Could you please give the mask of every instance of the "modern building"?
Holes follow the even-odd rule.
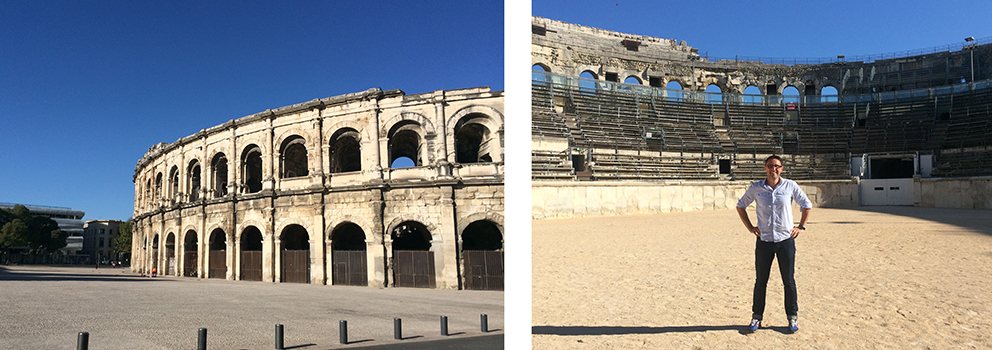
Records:
[[[32,216],[46,216],[52,219],[58,224],[60,229],[68,234],[67,242],[67,246],[62,249],[66,254],[73,255],[77,251],[83,248],[83,237],[84,225],[83,218],[86,211],[76,210],[66,207],[21,204],[27,208]],[[19,203],[0,203],[0,209],[9,210]]]
[[[115,261],[120,260],[121,254],[114,249],[114,241],[119,235],[119,228],[122,223],[120,220],[87,220],[84,227],[82,249],[80,254],[89,256],[90,262],[99,262],[102,264],[106,261]]]

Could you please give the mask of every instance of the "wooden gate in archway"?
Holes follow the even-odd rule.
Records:
[[[465,289],[476,290],[504,290],[504,258],[503,251],[479,250],[463,250],[464,259]]]
[[[291,283],[310,283],[310,254],[309,250],[283,250],[282,257],[282,271],[281,278],[282,282]]]
[[[337,285],[345,285],[368,286],[367,273],[367,255],[365,251],[332,250],[332,255],[333,277],[332,284]]]
[[[197,267],[198,263],[198,255],[196,251],[185,251],[184,254],[184,276],[189,277],[197,277],[198,275]]]
[[[226,278],[227,267],[226,264],[226,251],[224,250],[209,251],[209,278]]]
[[[393,253],[393,267],[394,285],[398,287],[436,288],[436,284],[434,263],[435,259],[433,251],[413,251],[395,250]]]

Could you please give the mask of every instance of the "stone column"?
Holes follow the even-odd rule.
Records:
[[[381,189],[372,189],[371,192],[372,199],[369,205],[371,216],[370,224],[372,225],[366,237],[367,249],[367,269],[369,286],[380,287],[386,287],[389,280],[387,277],[387,262],[391,257],[391,245],[386,245],[384,222],[384,203]]]
[[[273,281],[277,283],[281,283],[281,270],[282,266],[281,255],[281,238],[277,234],[273,234],[273,256],[274,260],[273,269]]]
[[[454,199],[454,188],[450,186],[444,186],[440,188],[441,195],[439,209],[438,207],[440,220],[437,224],[437,232],[432,232],[433,236],[441,238],[440,242],[436,241],[432,243],[432,250],[435,251],[435,266],[438,284],[439,289],[458,289],[458,266],[457,262],[458,254],[456,244],[457,239],[456,234],[456,215]]]

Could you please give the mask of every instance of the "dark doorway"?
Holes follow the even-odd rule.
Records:
[[[392,241],[394,286],[401,287],[436,288],[434,261],[434,254],[431,250],[431,234],[422,223],[407,220],[394,228],[391,233]]]
[[[504,290],[504,261],[502,235],[497,225],[489,221],[481,220],[469,224],[462,233],[462,245],[464,264],[464,272],[465,278],[464,283],[465,289],[480,290]]]
[[[365,241],[366,237],[364,231],[355,223],[344,223],[335,228],[331,234],[332,246],[332,285],[349,285],[368,286],[367,271],[367,245]]]
[[[176,249],[175,245],[176,239],[174,233],[169,233],[166,240],[165,261],[166,262],[164,275],[171,276],[175,274],[176,268]]]
[[[877,158],[871,158],[871,179],[912,178],[915,172],[915,170],[913,159],[890,158],[879,159]]]
[[[281,238],[282,249],[281,262],[282,265],[281,282],[290,283],[310,283],[310,252],[309,235],[306,229],[299,225],[289,225],[283,231]]]
[[[184,241],[184,263],[183,276],[190,277],[198,277],[198,240],[196,232],[191,230],[186,233]]]
[[[241,237],[240,280],[262,281],[262,236],[260,231],[254,226],[250,226],[243,231]]]
[[[224,231],[218,228],[211,233],[208,257],[209,263],[208,278],[226,278],[227,269],[226,260],[226,235]]]

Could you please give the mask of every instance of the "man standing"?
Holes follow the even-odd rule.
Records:
[[[795,239],[805,228],[812,206],[807,196],[794,181],[780,177],[783,167],[781,157],[773,155],[765,159],[764,170],[767,175],[765,179],[752,184],[738,202],[737,208],[740,218],[748,230],[756,236],[755,260],[756,278],[753,296],[752,319],[747,330],[753,332],[760,328],[765,306],[766,286],[769,278],[772,261],[777,255],[780,272],[785,289],[785,309],[789,324],[789,330],[794,333],[798,330],[797,316],[798,312],[797,291],[794,275],[795,259]],[[799,204],[801,211],[801,221],[797,227],[793,227],[792,200]],[[755,203],[758,226],[752,224],[745,209],[753,202]]]

